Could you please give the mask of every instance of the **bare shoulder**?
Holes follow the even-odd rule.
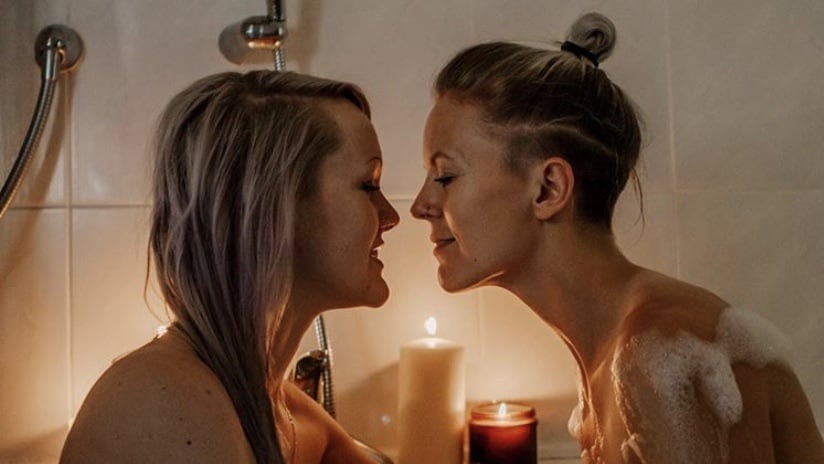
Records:
[[[180,339],[176,341],[168,335],[139,349],[114,363],[95,384],[80,409],[64,446],[60,463],[161,462],[193,463],[254,462],[252,455],[229,396],[216,377]]]
[[[637,284],[635,289],[631,307],[618,335],[624,340],[636,335],[655,329],[664,335],[671,336],[681,332],[686,332],[705,340],[713,340],[715,333],[715,329],[721,312],[730,305],[713,293],[705,289],[653,271],[647,271]]]
[[[795,373],[786,367],[779,365],[769,365],[762,369],[764,378],[761,382],[766,382],[769,399],[769,416],[776,458],[776,462],[785,463],[809,463],[824,464],[824,441],[817,425],[807,397]],[[741,385],[743,391],[748,385]]]
[[[359,449],[352,438],[335,419],[330,416],[322,407],[292,383],[286,382],[284,388],[288,405],[295,419],[298,437],[297,442],[296,463],[349,464],[370,464],[374,462]]]
[[[612,368],[619,403],[631,434],[636,429],[645,439],[634,442],[639,451],[662,456],[673,451],[657,449],[656,444],[678,442],[668,434],[677,431],[686,432],[689,424],[705,424],[697,429],[701,434],[718,426],[718,433],[707,434],[687,447],[693,455],[703,446],[708,457],[718,449],[730,455],[730,462],[773,463],[824,463],[824,446],[805,394],[790,365],[786,339],[769,321],[748,310],[731,307],[721,299],[704,289],[658,275],[649,280],[635,306],[619,331]],[[689,397],[668,397],[666,391],[689,392]],[[725,429],[729,432],[728,439],[723,439]]]

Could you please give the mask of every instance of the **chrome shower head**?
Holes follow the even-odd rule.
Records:
[[[286,22],[267,16],[252,16],[241,22],[232,24],[224,29],[220,34],[218,44],[224,57],[235,64],[242,64],[248,61],[258,51],[276,52],[280,51],[287,34]]]

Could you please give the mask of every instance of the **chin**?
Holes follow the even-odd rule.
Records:
[[[458,274],[460,273],[450,272],[442,266],[438,268],[438,282],[442,289],[449,293],[455,293],[479,286],[480,279],[475,279],[469,276]]]
[[[374,308],[384,305],[388,299],[390,292],[387,284],[382,278],[378,284],[370,286],[363,294],[367,297],[368,300],[359,305]]]

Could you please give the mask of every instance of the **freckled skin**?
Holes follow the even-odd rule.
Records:
[[[87,397],[86,404],[76,418],[62,453],[61,463],[80,464],[113,462],[111,456],[117,456],[118,462],[232,463],[256,464],[230,399],[217,378],[198,358],[179,333],[170,330],[167,334],[117,361],[96,384]],[[288,464],[371,464],[370,459],[362,455],[346,432],[316,403],[290,382],[283,385],[287,404],[295,420],[297,437],[296,459]],[[159,388],[155,382],[156,378],[165,378],[170,383]]]
[[[197,357],[179,333],[171,331],[164,336],[120,359],[112,365],[93,387],[74,421],[61,456],[61,463],[96,463],[111,462],[116,455],[121,462],[236,462],[240,464],[255,462],[230,399],[215,376]],[[209,389],[220,393],[215,397],[209,397],[202,385],[211,385]],[[163,379],[164,384],[159,385],[156,379]]]
[[[382,165],[379,142],[369,120],[351,104],[331,101],[329,105],[341,130],[346,136],[342,147],[321,162],[316,191],[299,203],[297,211],[295,288],[293,299],[316,312],[325,309],[359,306],[379,306],[388,299],[389,288],[381,276],[382,265],[370,256],[376,244],[383,241],[381,234],[398,224],[399,216],[380,190],[372,190],[380,184]]]

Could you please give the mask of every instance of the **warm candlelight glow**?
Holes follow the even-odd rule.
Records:
[[[459,464],[463,462],[462,449],[465,414],[465,369],[462,345],[446,339],[435,337],[438,323],[434,317],[428,317],[423,325],[428,335],[401,345],[398,373],[398,460],[399,464]],[[387,422],[391,422],[391,417],[386,417]]]
[[[434,336],[436,334],[437,330],[437,320],[433,317],[429,317],[426,321],[424,325],[425,329],[430,336]]]
[[[474,464],[537,464],[537,422],[534,408],[519,403],[494,402],[475,406],[471,412],[469,423],[469,440],[470,462]]]

